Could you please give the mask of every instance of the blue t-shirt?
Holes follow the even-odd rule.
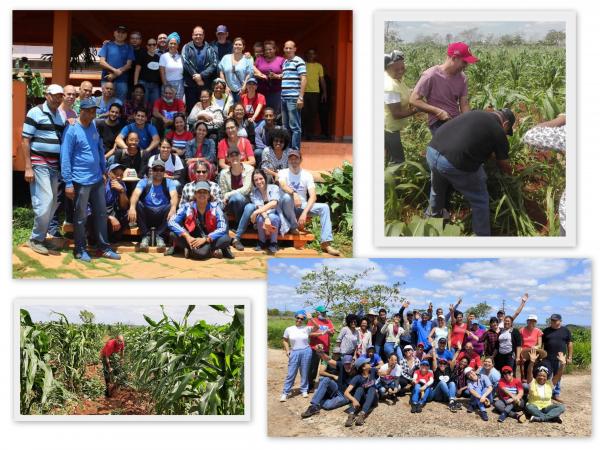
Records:
[[[452,350],[448,349],[447,348],[442,351],[438,348],[435,349],[437,356],[438,360],[442,358],[448,360],[446,361],[451,361],[454,355],[454,353]]]
[[[143,129],[139,129],[135,123],[130,123],[123,128],[120,133],[123,139],[126,139],[127,135],[131,132],[137,132],[140,141],[139,144],[139,148],[144,150],[148,148],[154,136],[158,136],[157,130],[155,126],[149,123],[146,123]]]
[[[376,353],[374,353],[373,357],[369,359],[370,361],[371,366],[373,367],[377,366],[381,361],[382,363],[382,358]],[[366,354],[363,356],[367,357]]]
[[[430,333],[433,326],[432,321],[427,321],[424,325],[422,320],[415,320],[412,324],[412,330],[417,332],[417,343],[423,343],[425,350],[431,349],[431,344],[429,344],[428,338]]]
[[[122,67],[126,64],[128,60],[134,61],[135,59],[133,47],[126,43],[120,45],[115,43],[114,41],[110,41],[101,48],[98,55],[105,58],[107,63],[117,69]],[[128,72],[125,72],[115,79],[113,81],[121,82],[128,81]],[[106,70],[102,70],[102,81],[106,81],[108,80],[104,77],[110,73]]]
[[[68,127],[65,133],[61,147],[61,173],[67,187],[72,187],[74,182],[83,185],[92,185],[102,180],[103,174],[105,170],[105,162],[103,141],[100,137],[94,122],[92,122],[86,129],[77,121],[74,125]]]
[[[153,207],[158,207],[170,204],[170,198],[166,197],[163,188],[161,184],[157,185],[152,184],[150,190],[143,200],[143,202],[146,206]],[[144,190],[147,184],[153,182],[145,178],[137,182],[136,189]],[[166,179],[166,183],[168,192],[171,193],[176,192],[176,187],[171,179]]]

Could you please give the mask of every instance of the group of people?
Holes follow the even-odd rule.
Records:
[[[444,62],[426,69],[412,90],[408,87],[404,79],[406,68],[405,53],[398,49],[384,55],[384,145],[387,159],[390,165],[402,164],[405,160],[401,136],[407,125],[410,117],[419,112],[427,113],[428,127],[432,137],[426,149],[426,159],[429,167],[431,184],[428,207],[425,216],[450,218],[447,207],[448,195],[452,188],[461,193],[471,206],[473,233],[478,236],[491,236],[489,197],[486,181],[487,177],[483,165],[488,159],[493,159],[499,170],[508,175],[513,175],[513,168],[509,161],[510,144],[507,136],[512,136],[516,118],[512,110],[506,107],[496,110],[470,110],[467,77],[464,72],[468,65],[477,63],[479,59],[473,55],[468,45],[463,42],[449,43]],[[534,129],[544,129],[543,133],[535,132],[535,136],[547,138],[530,140],[537,146],[549,147],[558,151],[564,151],[565,143],[564,125],[567,117],[562,113],[556,120],[537,125]],[[547,135],[563,137],[561,142],[548,143]],[[565,216],[561,213],[561,235],[565,234]],[[565,209],[563,196],[561,210]],[[558,130],[546,131],[546,127]]]
[[[324,306],[318,306],[313,314],[300,310],[295,313],[295,324],[285,329],[283,336],[283,347],[288,359],[288,370],[280,400],[284,402],[290,397],[298,370],[300,374],[300,393],[304,399],[314,392],[308,407],[301,416],[307,418],[324,411],[348,405],[346,426],[363,425],[368,415],[381,400],[395,404],[399,396],[408,396],[411,413],[419,413],[432,401],[447,404],[449,411],[455,413],[465,408],[466,412],[478,414],[484,422],[489,420],[488,409],[496,411],[498,423],[510,418],[520,422],[560,422],[565,406],[560,396],[563,368],[572,362],[573,346],[570,329],[563,326],[561,314],[551,314],[550,325],[542,330],[537,327],[538,317],[530,313],[523,328],[518,329],[514,323],[529,299],[526,293],[512,317],[501,310],[485,326],[471,313],[465,314],[458,309],[463,300],[449,306],[447,314],[439,307],[434,312],[432,303],[426,311],[408,310],[409,302],[404,302],[399,311],[389,318],[387,309],[371,309],[365,313],[362,306],[357,314],[348,314],[341,329],[337,331]]]
[[[246,52],[243,38],[228,40],[227,26],[219,25],[214,43],[207,43],[202,26],[193,28],[191,39],[179,53],[180,37],[176,32],[147,38],[145,50],[140,32],[128,33],[126,26],[117,26],[112,40],[105,42],[100,51],[102,96],[94,97],[92,83],[84,80],[77,95],[74,86],[52,84],[46,88],[46,102],[29,110],[22,131],[22,147],[25,160],[25,180],[29,182],[35,223],[28,245],[39,254],[48,254],[60,247],[51,237],[59,237],[58,217],[59,203],[65,203],[65,222],[74,224],[75,258],[89,263],[88,243],[95,245],[97,256],[121,259],[110,245],[120,239],[127,228],[139,227],[142,250],[152,246],[165,248],[168,256],[181,249],[187,257],[203,259],[213,256],[234,257],[230,247],[244,251],[241,240],[249,225],[256,228],[259,240],[255,250],[275,254],[279,235],[301,233],[310,215],[320,217],[322,250],[336,256],[340,254],[334,247],[329,205],[317,202],[314,177],[302,167],[301,138],[301,114],[306,97],[326,98],[323,70],[312,49],[308,64],[296,54],[296,43],[287,40],[280,57],[274,40],[255,44],[254,55]],[[230,226],[236,237],[229,236]]]

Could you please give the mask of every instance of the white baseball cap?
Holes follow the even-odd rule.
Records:
[[[57,84],[52,84],[48,86],[46,90],[46,93],[52,95],[60,94],[64,94],[64,92],[63,87]]]
[[[538,320],[538,319],[537,315],[533,314],[530,314],[527,318],[528,322],[529,320],[533,320],[537,322]]]

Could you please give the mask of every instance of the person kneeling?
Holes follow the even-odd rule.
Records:
[[[170,255],[174,254],[177,248],[183,248],[185,256],[194,259],[207,259],[217,250],[221,250],[224,258],[235,259],[230,249],[231,239],[228,234],[227,221],[223,212],[216,202],[209,202],[210,194],[210,185],[205,181],[198,181],[195,187],[195,201],[191,202],[180,208],[177,214],[170,219],[168,226],[172,232],[173,246],[165,254]]]

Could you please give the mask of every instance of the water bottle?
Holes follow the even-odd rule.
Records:
[[[154,227],[151,228],[150,237],[150,246],[155,247],[156,245],[156,228]]]

